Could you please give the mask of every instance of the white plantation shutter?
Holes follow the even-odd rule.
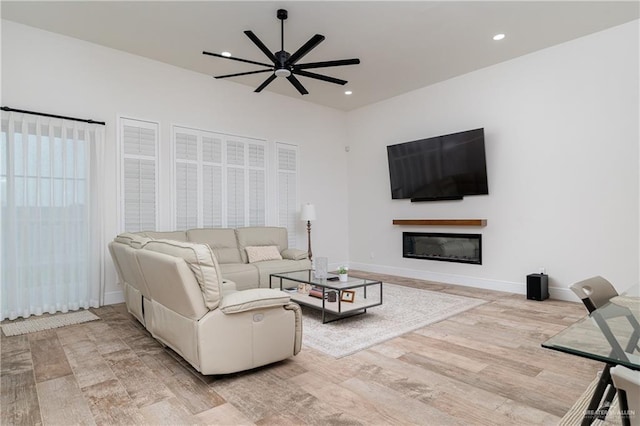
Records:
[[[266,173],[265,146],[261,144],[250,142],[247,147],[248,149],[248,196],[249,218],[248,226],[265,226],[266,211],[265,207],[266,201]]]
[[[121,202],[122,223],[124,231],[131,232],[146,230],[156,230],[157,226],[157,163],[158,123],[122,118],[120,122],[120,137],[122,149]]]
[[[184,230],[198,227],[198,141],[195,135],[179,132],[175,132],[175,179],[176,201],[175,209],[176,219],[176,229],[180,230]]]
[[[202,205],[203,203],[202,224],[203,227],[223,227],[223,194],[222,173],[223,169],[222,160],[222,142],[221,138],[211,137],[202,137],[202,156],[203,194]]]
[[[276,172],[277,210],[278,226],[286,227],[288,231],[288,240],[289,247],[296,247],[297,243],[296,227],[298,222],[297,211],[297,206],[299,205],[297,193],[298,169],[298,151],[297,146],[280,143],[276,143]]]
[[[198,144],[197,137],[194,135],[182,133],[176,133],[175,137],[176,143],[176,160],[186,160],[197,161],[198,157]]]
[[[222,199],[223,195],[222,186],[222,166],[203,165],[203,227],[223,227],[223,206]]]
[[[245,144],[237,140],[228,140],[226,144],[227,186],[227,227],[245,227]]]
[[[184,230],[198,227],[198,204],[197,165],[189,163],[176,163],[176,229],[180,230]]]
[[[262,226],[266,225],[266,145],[263,141],[174,126],[174,139],[175,151],[175,193],[176,197],[175,216],[177,229],[185,229],[197,227],[229,227]]]
[[[245,226],[245,216],[244,207],[245,195],[244,174],[244,170],[239,168],[227,168],[227,227],[233,228]]]

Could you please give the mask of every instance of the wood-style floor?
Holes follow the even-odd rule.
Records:
[[[539,302],[526,300],[524,296],[389,276],[360,273],[388,282],[484,299],[488,303],[360,352],[337,360],[305,347],[298,356],[267,367],[228,376],[202,376],[157,343],[121,304],[92,309],[102,320],[26,335],[1,338],[1,425],[147,424],[294,425],[385,425],[408,424],[431,425],[515,425],[556,424],[593,379],[601,366],[597,363],[541,348],[540,343],[585,315],[586,311],[582,304],[550,300]]]

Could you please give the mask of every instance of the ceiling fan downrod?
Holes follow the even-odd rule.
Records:
[[[278,62],[274,71],[274,75],[277,77],[288,77],[291,75],[291,71],[287,65],[287,61],[289,58],[290,54],[284,50],[284,21],[288,18],[288,14],[287,10],[283,9],[279,9],[277,12],[277,17],[281,22],[281,50],[275,53],[275,57],[277,58]]]
[[[288,18],[288,14],[287,10],[283,9],[279,9],[277,12],[277,18],[282,21],[281,22],[281,50],[284,51],[284,21]]]

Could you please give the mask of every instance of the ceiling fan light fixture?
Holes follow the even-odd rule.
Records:
[[[235,61],[257,65],[265,68],[251,71],[214,76],[217,79],[264,73],[271,73],[263,83],[253,91],[259,93],[278,77],[285,77],[302,96],[309,93],[296,77],[300,76],[342,85],[349,83],[344,80],[309,71],[310,69],[350,65],[355,65],[361,63],[358,58],[305,63],[297,62],[326,38],[322,35],[316,34],[292,54],[284,50],[284,22],[288,17],[288,12],[284,9],[278,9],[277,16],[281,23],[281,49],[274,53],[250,30],[243,31],[245,35],[261,50],[271,63],[260,62],[231,56],[230,52],[215,53],[203,51],[202,54],[229,59]]]
[[[280,69],[276,69],[274,73],[276,77],[288,77],[291,75],[291,71],[287,69],[282,69],[282,68]]]

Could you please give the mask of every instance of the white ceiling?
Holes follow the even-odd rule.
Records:
[[[303,100],[347,111],[419,88],[639,18],[639,3],[635,1],[612,2],[506,1],[489,2],[421,1],[261,1],[257,2],[231,1],[144,1],[134,2],[92,1],[1,1],[2,18],[114,48],[212,76],[261,69],[253,65],[202,55],[203,50],[219,53],[228,50],[236,57],[262,62],[270,62],[242,32],[250,29],[273,51],[280,50],[280,22],[276,17],[276,9],[283,8],[289,10],[289,18],[285,23],[285,50],[292,53],[317,32],[327,38],[299,63],[360,57],[361,65],[310,70],[349,81],[346,87],[299,76],[309,93]],[[279,77],[266,90],[297,98],[303,98],[288,81]],[[227,79],[244,85],[249,92],[262,83],[269,74],[258,74]],[[495,33],[505,33],[507,38],[498,42],[491,40]],[[346,89],[354,91],[352,96],[343,95]]]

